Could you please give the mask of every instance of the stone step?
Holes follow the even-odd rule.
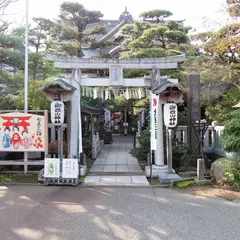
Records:
[[[137,176],[142,175],[140,176],[145,176],[145,173],[143,172],[103,172],[105,173],[101,172],[90,172],[89,171],[88,176],[99,176],[103,175],[110,176],[133,176],[131,175]]]

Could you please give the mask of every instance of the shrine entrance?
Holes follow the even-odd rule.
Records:
[[[70,102],[70,109],[68,117],[68,135],[69,155],[73,158],[82,154],[82,133],[81,110],[81,97],[86,96],[94,98],[101,98],[107,100],[113,97],[123,96],[127,99],[139,99],[147,97],[151,94],[151,90],[156,90],[166,82],[169,86],[173,86],[178,87],[178,79],[170,79],[165,76],[161,77],[160,72],[163,69],[176,69],[179,63],[185,61],[185,55],[180,55],[168,57],[149,59],[151,58],[139,59],[89,59],[48,55],[47,59],[54,62],[55,67],[72,71],[71,74],[62,74],[61,79],[76,89]],[[138,180],[146,183],[146,178],[141,170],[137,161],[129,153],[132,142],[131,138],[124,136],[119,138],[115,138],[112,145],[105,145],[101,152],[102,145],[99,142],[99,133],[97,132],[92,138],[92,151],[96,151],[96,155],[97,159],[94,164],[93,169],[93,173],[95,165],[102,165],[102,170],[100,176],[100,180],[104,173],[114,175],[112,179],[116,180],[119,175],[116,173],[125,174],[131,177],[134,172],[145,178],[144,180]],[[120,111],[115,113],[113,128],[114,133],[124,130],[124,133],[128,132],[130,126],[127,117],[126,110],[123,115]],[[159,111],[161,118],[159,118],[158,139],[157,158],[154,163],[159,166],[164,165],[163,157],[162,113],[159,106]],[[152,71],[151,76],[137,79],[123,78],[123,69],[143,69]],[[92,76],[91,69],[100,70],[105,70],[110,73],[107,77]],[[112,121],[112,113],[107,112],[104,121],[108,128]],[[136,130],[138,137],[141,133],[141,115],[139,115],[137,121],[137,127]],[[121,125],[121,129],[117,129],[116,125]],[[99,178],[99,176],[94,176],[90,174],[91,177]],[[85,72],[89,70],[89,75]],[[123,167],[119,165],[128,165]],[[99,170],[95,173],[99,174]],[[131,183],[134,184],[133,180]]]

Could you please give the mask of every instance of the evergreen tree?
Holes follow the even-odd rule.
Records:
[[[32,23],[29,27],[29,46],[31,51],[29,53],[29,73],[35,81],[36,78],[44,79],[48,76],[48,72],[54,71],[53,70],[53,65],[47,62],[46,58],[45,57],[45,52],[47,41],[47,39],[50,33],[50,30],[53,28],[54,24],[51,20],[44,18],[40,17],[36,18],[36,17],[32,19]],[[25,29],[26,28],[21,27],[13,30],[12,33],[13,35],[20,36],[24,39]]]
[[[81,57],[83,56],[82,47],[85,44],[91,45],[91,44],[95,39],[95,34],[106,32],[104,27],[94,27],[90,29],[87,29],[87,26],[91,24],[97,23],[103,15],[100,11],[92,11],[88,10],[81,4],[74,2],[63,2],[60,7],[60,13],[59,18],[56,22],[51,34],[53,40],[48,43],[48,52],[54,52],[61,53],[67,55]]]

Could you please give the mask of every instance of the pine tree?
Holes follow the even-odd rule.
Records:
[[[48,51],[53,52],[61,53],[67,55],[81,57],[83,56],[82,47],[85,43],[90,45],[95,39],[94,35],[98,33],[102,33],[105,31],[105,27],[94,27],[86,31],[88,25],[91,24],[97,23],[103,15],[100,11],[92,11],[88,10],[81,4],[74,2],[63,2],[60,7],[60,13],[59,18],[56,23],[51,35],[53,40],[48,43]]]

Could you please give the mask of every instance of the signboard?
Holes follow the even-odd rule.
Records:
[[[45,158],[44,165],[44,177],[47,178],[59,178],[60,176],[60,159],[54,158]]]
[[[169,103],[164,105],[164,123],[166,127],[171,128],[176,127],[177,123],[177,113],[178,113],[177,109],[177,105],[173,103]]]
[[[47,126],[45,122],[45,118],[44,116],[28,114],[20,113],[8,113],[6,114],[0,114],[0,151],[9,152],[44,152],[47,147],[46,136],[47,138],[46,131]]]
[[[123,69],[121,65],[111,65],[109,69],[109,85],[117,86],[119,85],[123,85]]]
[[[64,103],[61,101],[53,101],[51,104],[51,120],[52,124],[57,125],[55,126],[59,126],[62,125],[64,122]]]
[[[159,98],[160,97],[155,94],[151,93],[150,103],[151,119],[151,150],[156,150],[157,140],[157,128],[158,114]]]
[[[73,179],[74,178],[78,178],[79,170],[78,159],[63,159],[63,160],[62,177],[65,178],[69,178]]]

